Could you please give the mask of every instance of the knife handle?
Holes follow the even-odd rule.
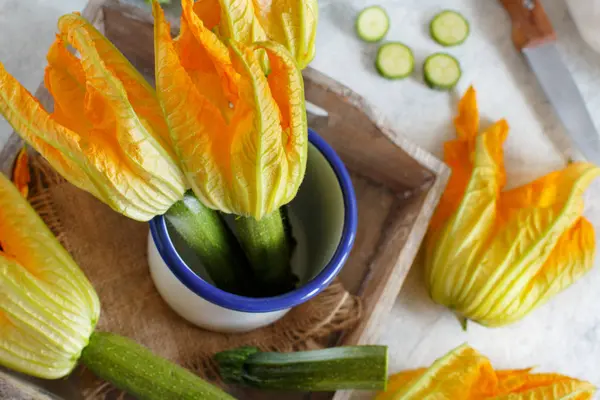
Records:
[[[512,38],[514,43],[518,50],[530,47],[535,47],[542,44],[556,40],[556,34],[541,4],[541,0],[499,0],[507,11],[512,21]]]

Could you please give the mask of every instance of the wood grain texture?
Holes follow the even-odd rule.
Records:
[[[548,42],[556,40],[556,35],[549,19],[544,10],[540,0],[500,0],[502,4],[507,11],[511,19],[512,25],[512,35],[513,41],[517,49],[520,50],[527,48],[535,47]]]
[[[327,112],[327,117],[310,118],[310,126],[331,144],[347,166],[352,176],[359,208],[359,223],[355,247],[341,275],[341,279],[349,290],[362,296],[366,318],[353,330],[331,340],[332,344],[346,345],[375,343],[407,275],[427,228],[430,219],[449,177],[449,170],[443,163],[396,132],[388,121],[363,98],[338,82],[311,68],[303,70],[306,99]],[[93,0],[84,13],[150,81],[154,73],[153,34],[152,17],[148,10],[122,4],[117,0]],[[268,393],[236,390],[236,396],[242,399],[264,400],[271,399],[291,400],[308,399],[351,399],[359,393],[344,391],[336,393],[299,394]],[[0,156],[0,167],[8,171],[21,144],[17,137],[13,136]],[[37,94],[45,106],[51,107],[51,100],[46,91],[41,87]],[[173,35],[178,31],[178,21],[171,20]]]

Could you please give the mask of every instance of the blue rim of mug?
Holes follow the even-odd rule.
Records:
[[[308,282],[292,291],[278,296],[259,298],[246,297],[234,294],[221,290],[197,275],[190,269],[177,252],[168,233],[165,216],[157,216],[149,222],[151,234],[155,245],[163,260],[174,275],[190,290],[202,298],[214,304],[225,308],[242,312],[255,313],[267,313],[291,308],[307,301],[315,296],[327,287],[338,274],[347,260],[355,240],[357,225],[357,205],[354,190],[349,174],[342,161],[331,146],[326,141],[309,128],[308,134],[309,142],[318,149],[331,166],[339,182],[344,202],[344,225],[340,242],[331,259],[318,275]]]

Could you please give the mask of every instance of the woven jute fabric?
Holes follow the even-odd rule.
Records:
[[[243,334],[224,334],[207,331],[191,325],[172,311],[159,295],[150,276],[147,261],[148,224],[127,219],[86,193],[74,187],[55,174],[42,159],[33,156],[31,164],[33,175],[30,202],[67,249],[95,287],[101,301],[101,314],[97,330],[113,332],[132,338],[161,356],[192,370],[208,380],[220,384],[212,356],[219,351],[244,345],[253,345],[265,350],[285,352],[326,346],[334,334],[352,327],[361,318],[361,305],[358,298],[348,293],[340,282],[335,282],[313,299],[293,309],[281,320],[267,327]],[[84,399],[103,399],[114,398],[117,391],[106,382],[102,382],[83,369],[74,371]]]

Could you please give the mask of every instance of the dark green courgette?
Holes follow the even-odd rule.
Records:
[[[253,282],[252,271],[235,236],[230,230],[217,212],[204,206],[192,192],[188,191],[182,200],[174,204],[165,215],[166,220],[179,234],[200,259],[208,274],[218,288],[234,294],[251,296],[255,290]]]
[[[290,353],[277,353],[261,352],[255,347],[244,347],[215,354],[215,359],[219,365],[221,378],[227,383],[233,383],[263,389],[271,389],[309,391],[363,390],[385,390],[387,381],[387,367],[388,363],[386,346],[348,346],[321,350]]]
[[[278,295],[294,290],[298,278],[293,274],[290,262],[293,248],[293,239],[283,211],[279,209],[257,221],[254,217],[237,217],[235,220],[236,234],[249,262],[257,284],[257,288],[260,297],[265,297]]]

